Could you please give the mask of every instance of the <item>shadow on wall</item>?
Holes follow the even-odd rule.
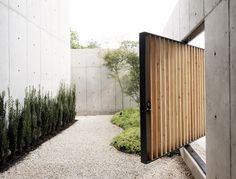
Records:
[[[119,86],[115,80],[108,77],[109,72],[107,68],[103,66],[104,62],[101,53],[101,49],[71,49],[71,78],[72,82],[76,85],[77,93],[76,110],[78,115],[89,115],[108,114],[112,114],[122,109],[121,94],[122,96],[121,90]],[[124,108],[130,108],[138,105],[129,97],[125,95],[124,104]]]

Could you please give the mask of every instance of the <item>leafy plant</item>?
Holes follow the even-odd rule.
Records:
[[[16,152],[21,153],[26,148],[28,148],[40,142],[40,140],[57,131],[60,130],[74,120],[76,114],[75,109],[76,97],[76,91],[75,86],[69,88],[64,84],[62,84],[56,97],[52,97],[49,92],[42,94],[40,88],[38,91],[33,87],[27,88],[25,94],[24,103],[22,108],[18,100],[13,100],[9,93],[9,97],[8,101],[5,101],[5,93],[0,94],[0,163],[4,163],[9,155],[14,159]]]
[[[116,125],[124,129],[126,129],[132,127],[139,127],[140,125],[140,113],[138,108],[134,108],[130,109],[127,109],[120,112],[117,112],[112,118],[111,122]]]
[[[14,102],[9,92],[8,107],[9,112],[8,115],[9,123],[8,128],[8,132],[9,148],[11,152],[12,157],[14,157],[17,150],[17,141],[18,127],[21,114],[20,108],[19,106],[19,102],[17,99],[14,104]]]
[[[4,100],[5,96],[5,95],[4,91],[1,95],[0,93],[0,161],[1,163],[5,163],[5,160],[8,154],[8,147],[9,149],[8,142],[7,134],[6,117],[6,104]]]
[[[138,43],[137,42],[129,41],[123,41],[120,46],[119,48],[106,51],[104,57],[104,62],[105,60],[104,66],[106,66],[110,72],[109,76],[117,81],[121,90],[122,94],[122,111],[124,108],[124,94],[126,94],[131,97],[135,102],[139,103],[139,59],[137,52]]]
[[[78,34],[76,31],[70,31],[70,37],[71,35],[70,39],[70,43],[71,49],[79,49],[80,47],[79,41]]]
[[[117,113],[114,115],[111,121],[114,124],[124,129],[125,130],[118,135],[119,136],[114,137],[111,144],[116,148],[121,151],[131,153],[140,154],[140,114],[139,109],[135,108],[133,109],[127,109]]]
[[[141,149],[140,144],[140,128],[138,127],[133,127],[125,130],[120,134],[114,138],[113,137],[112,144],[113,146],[119,150],[123,151],[124,152],[131,153],[140,154]]]

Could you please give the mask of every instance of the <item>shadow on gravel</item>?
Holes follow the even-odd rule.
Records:
[[[6,163],[2,164],[0,164],[0,173],[2,173],[6,171],[13,166],[18,162],[22,161],[31,151],[33,151],[43,144],[45,142],[49,140],[57,135],[61,133],[66,129],[70,127],[79,120],[74,119],[76,120],[73,121],[63,128],[62,127],[59,131],[52,133],[54,134],[49,135],[43,139],[38,142],[38,144],[35,144],[35,145],[28,148],[29,149],[24,149],[22,153],[20,154],[16,152],[16,154],[14,158],[13,159],[10,155],[7,159]]]

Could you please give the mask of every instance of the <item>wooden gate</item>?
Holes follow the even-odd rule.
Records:
[[[205,135],[205,69],[204,50],[199,48],[184,44],[170,39],[147,33],[140,33],[140,80],[141,124],[141,160],[143,163],[147,163],[181,147]]]

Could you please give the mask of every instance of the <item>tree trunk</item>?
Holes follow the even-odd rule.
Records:
[[[124,92],[123,87],[121,83],[120,77],[118,75],[118,82],[121,89],[122,95],[122,110],[124,110]]]

